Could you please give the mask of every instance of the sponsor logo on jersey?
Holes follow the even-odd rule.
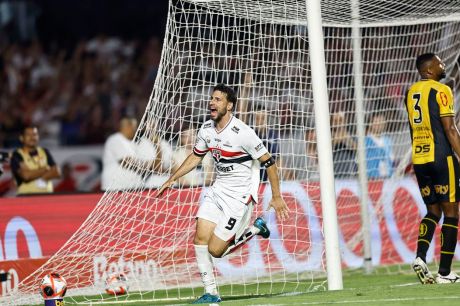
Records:
[[[444,92],[440,92],[440,95],[441,101],[443,105],[443,106],[447,106],[448,104],[448,100],[447,96]]]
[[[221,157],[221,153],[220,150],[214,149],[212,149],[212,153],[211,151],[213,158],[217,161],[219,161]]]
[[[225,167],[225,166],[216,165],[217,170],[221,172],[229,172],[233,170],[234,170],[233,165]]]
[[[428,144],[424,144],[426,145],[416,145],[415,148],[415,153],[426,153],[430,152],[430,145]]]
[[[221,142],[221,139],[215,138],[213,139],[217,142]]]
[[[438,194],[443,194],[443,195],[448,193],[449,187],[448,189],[448,185],[437,185],[433,186],[435,187],[435,192]]]
[[[207,128],[211,127],[211,122],[207,122],[209,123],[205,123],[203,126],[203,128]]]
[[[259,143],[255,148],[256,152],[260,151],[263,147],[263,143]]]
[[[429,186],[426,186],[420,189],[422,196],[424,196],[425,197],[430,195],[431,191]]]
[[[231,128],[232,131],[238,134],[240,130],[238,127],[234,126]]]

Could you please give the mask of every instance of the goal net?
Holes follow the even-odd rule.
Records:
[[[128,190],[106,192],[90,216],[68,242],[38,270],[19,284],[18,288],[3,300],[1,304],[25,304],[40,301],[37,291],[40,279],[48,272],[59,272],[68,282],[68,302],[111,301],[125,298],[105,295],[105,279],[112,274],[125,273],[129,283],[129,297],[141,300],[184,299],[203,294],[194,255],[193,241],[196,211],[213,176],[213,160],[206,156],[202,165],[160,198],[155,198],[156,188],[190,152],[197,129],[208,117],[208,102],[213,86],[222,81],[238,90],[237,116],[254,128],[276,159],[280,170],[282,193],[292,213],[288,221],[280,222],[272,211],[266,211],[271,197],[269,185],[261,172],[260,201],[253,216],[264,216],[272,233],[269,240],[256,237],[235,253],[215,261],[217,279],[223,295],[251,295],[314,291],[325,289],[325,261],[313,101],[306,10],[307,0],[173,0],[170,4],[160,68],[144,115],[134,141],[141,147],[138,158],[145,161],[160,152],[154,147],[159,145],[166,173],[160,174],[143,167],[141,160],[125,166],[139,174],[139,182],[125,182],[125,177],[113,177],[114,182],[133,185]],[[364,107],[366,114],[366,149],[372,244],[372,263],[377,266],[410,262],[414,257],[418,220],[424,209],[407,157],[410,141],[404,106],[404,95],[410,84],[418,79],[414,64],[417,54],[434,51],[445,61],[450,82],[455,89],[459,83],[456,65],[460,48],[460,5],[452,1],[419,1],[415,4],[389,0],[370,0],[360,4],[358,24],[361,37]],[[344,268],[354,268],[363,266],[362,241],[356,155],[356,120],[354,90],[353,60],[351,1],[322,1],[323,25],[335,172],[340,245]],[[432,250],[428,260],[435,258]]]

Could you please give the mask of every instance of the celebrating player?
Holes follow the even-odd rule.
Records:
[[[193,303],[213,303],[221,302],[213,272],[213,264],[211,255],[215,257],[221,257],[227,254],[256,235],[260,235],[265,238],[269,238],[270,232],[262,218],[257,218],[252,226],[248,227],[253,207],[253,203],[257,203],[257,193],[259,185],[259,163],[266,168],[272,192],[272,198],[269,206],[274,208],[279,219],[284,220],[288,217],[288,208],[280,193],[278,171],[275,162],[255,132],[244,123],[233,115],[237,100],[234,90],[222,83],[214,87],[209,106],[211,120],[205,122],[198,133],[196,143],[193,151],[169,179],[159,188],[157,196],[161,196],[165,190],[171,187],[178,179],[192,170],[199,164],[208,151],[215,161],[216,178],[214,183],[209,189],[197,214],[197,222],[194,243],[197,262],[203,284],[205,288],[205,294]]]
[[[450,88],[438,82],[446,76],[445,65],[436,54],[429,53],[418,56],[416,66],[422,79],[411,86],[406,97],[406,103],[412,138],[412,161],[422,197],[427,207],[427,213],[420,223],[416,258],[412,265],[422,284],[433,283],[449,283],[460,282],[459,276],[450,269],[457,242],[458,224],[458,202],[460,198],[459,185],[459,164],[454,152],[460,157],[460,136],[454,121],[453,95]],[[426,255],[438,222],[444,213],[444,219],[441,232],[441,253],[438,274],[435,279],[426,264]]]

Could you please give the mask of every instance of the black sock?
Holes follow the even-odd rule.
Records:
[[[439,274],[444,275],[444,276],[449,274],[451,270],[451,265],[455,250],[457,241],[458,227],[458,219],[450,217],[445,217],[441,231],[441,252],[439,270]]]
[[[420,257],[426,263],[426,255],[433,237],[437,224],[441,218],[429,212],[428,212],[422,220],[421,220],[419,228],[419,234],[417,242],[417,256],[415,257]]]

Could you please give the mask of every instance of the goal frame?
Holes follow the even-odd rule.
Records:
[[[307,6],[308,31],[310,42],[309,47],[312,72],[312,87],[315,115],[315,124],[317,136],[317,146],[319,162],[320,184],[321,203],[323,211],[323,225],[326,256],[326,268],[329,290],[339,290],[343,289],[343,284],[339,244],[337,211],[335,193],[335,183],[333,166],[329,104],[327,89],[326,70],[324,51],[324,42],[322,24],[321,5],[320,0],[310,0]]]

